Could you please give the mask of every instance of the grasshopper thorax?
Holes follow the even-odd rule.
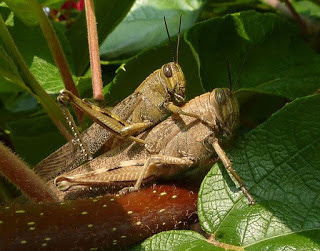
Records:
[[[214,109],[215,114],[217,118],[217,123],[222,132],[225,137],[230,138],[239,125],[240,116],[239,107],[237,100],[231,90],[226,88],[217,88],[212,91],[210,98],[210,102]]]
[[[179,64],[174,62],[169,62],[171,63],[164,64],[161,68],[160,73],[162,78],[165,82],[165,83],[167,90],[171,97],[171,100],[176,104],[180,104],[184,102],[185,100],[185,78],[181,68]]]

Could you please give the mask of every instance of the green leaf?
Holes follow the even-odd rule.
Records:
[[[2,2],[0,4],[0,13],[2,17],[6,23],[8,25],[12,23],[9,21],[12,21],[12,16],[13,16],[11,11],[6,3]]]
[[[57,9],[61,9],[59,8],[67,1],[63,0],[41,0],[42,5],[46,7]]]
[[[231,0],[227,1],[223,0],[209,0],[208,2],[201,13],[200,19],[205,20],[213,17],[227,15],[225,14],[231,13],[240,12],[238,11],[253,10],[262,11],[271,10],[272,8],[266,4],[263,3],[263,1],[249,0]]]
[[[188,29],[196,21],[205,2],[205,0],[185,0],[179,1],[163,0],[159,1],[149,0],[140,0],[135,2],[128,14],[102,44],[100,48],[100,54],[107,59],[111,59],[134,53],[147,48],[154,46],[167,39],[167,35],[164,31],[163,33],[164,27],[163,17],[166,17],[171,36],[178,34],[179,20],[179,16],[182,15],[182,31]]]
[[[46,41],[39,26],[29,27],[23,24],[19,19],[15,18],[14,25],[13,27],[8,27],[9,30],[15,42],[27,65],[32,73],[44,89],[49,93],[57,93],[64,88],[63,82],[60,76],[59,70],[56,66],[49,49]],[[65,48],[69,47],[66,44]],[[67,40],[62,40],[65,42]]]
[[[36,16],[33,11],[30,11],[30,7],[28,1],[22,0],[5,0],[6,3],[19,19],[27,26],[35,26],[39,24]]]
[[[35,113],[40,108],[40,104],[39,104],[34,96],[33,96],[28,92],[20,92],[16,93],[14,92],[9,94],[1,96],[1,101],[2,101],[6,110],[13,115],[17,115],[18,113],[29,114],[29,115]],[[13,120],[18,118],[15,117],[11,118],[13,119]],[[7,123],[9,121],[3,120]],[[2,119],[1,117],[0,122]]]
[[[117,25],[125,16],[130,9],[135,0],[110,0],[108,1],[94,1],[95,7],[95,11],[97,23],[97,28],[99,36],[99,44],[101,44],[105,39],[113,30]],[[76,72],[77,76],[83,75],[87,68],[89,63],[89,56],[87,34],[85,12],[83,11],[80,16],[72,26],[69,31],[67,35],[72,46],[74,62],[75,62]]]
[[[298,1],[294,0],[296,1],[292,1],[292,3],[296,11],[301,15],[309,17],[315,19],[319,20],[320,18],[320,8],[319,1],[317,4],[311,1],[306,0]]]
[[[37,115],[13,121],[7,123],[7,128],[10,132],[10,139],[13,145],[15,150],[28,164],[33,165],[37,164],[41,160],[46,157],[64,143],[66,142],[62,135],[58,132],[56,128],[47,115]]]
[[[27,90],[28,88],[27,87],[21,78],[16,66],[12,60],[1,46],[0,47],[0,93],[7,93],[13,91],[20,91],[23,89]],[[11,85],[13,84],[17,85],[15,86]]]
[[[47,111],[50,117],[54,122],[61,132],[65,135],[67,135],[67,130],[62,126],[66,124],[61,111],[57,105],[52,99],[45,91],[40,85],[39,83],[34,77],[27,66],[25,61],[19,51],[4,21],[0,15],[0,20],[1,38],[3,45],[6,49],[14,62],[16,64],[19,71],[26,84],[30,89],[30,93],[37,97],[43,106]],[[16,31],[15,27],[9,26],[14,31]]]
[[[187,32],[186,36],[198,61],[198,66],[200,70],[200,76],[204,87],[208,92],[217,87],[228,86],[226,60],[229,57],[231,68],[231,72],[234,80],[236,79],[241,65],[248,53],[248,55],[245,66],[240,79],[240,82],[236,88],[243,92],[250,91],[284,97],[291,99],[308,95],[313,93],[318,89],[320,74],[320,57],[303,40],[297,28],[286,20],[280,17],[270,13],[262,14],[252,11],[248,11],[225,16],[222,18],[215,18],[198,24],[193,27]]]
[[[61,90],[64,86],[57,67],[56,66],[46,41],[40,28],[38,21],[31,27],[25,24],[24,19],[18,14],[20,9],[13,8],[12,10],[15,14],[14,23],[8,28],[19,50],[27,64],[27,65],[33,74],[37,79],[45,90],[50,93],[56,93]],[[71,61],[71,49],[68,41],[64,33],[59,24],[53,23],[55,29],[65,53],[71,67],[74,68],[74,67]],[[39,9],[42,6],[37,3],[38,0],[33,0],[28,3],[28,13],[36,19],[38,14]]]
[[[90,77],[79,77],[77,80],[76,84],[81,97],[92,97],[92,78]]]
[[[320,143],[320,95],[315,95],[297,99],[280,110],[264,123],[247,134],[226,152],[233,165],[257,202],[255,206],[248,206],[248,202],[241,192],[237,189],[223,167],[215,165],[204,180],[201,186],[198,203],[198,213],[203,229],[210,233],[215,233],[217,241],[243,246],[254,250],[268,247],[274,249],[293,248],[300,247],[306,250],[320,249],[319,241],[320,217],[319,211],[320,203],[319,195],[320,183],[320,157],[319,153]]]
[[[167,231],[155,235],[145,241],[134,249],[132,249],[136,251],[141,250],[147,251],[148,250],[173,250],[177,251],[192,250],[204,250],[202,251],[209,250],[224,250],[224,249],[216,247],[206,241],[204,237],[198,233],[191,231]]]
[[[274,250],[292,249],[297,250],[319,250],[320,248],[319,241],[320,231],[318,230],[312,230],[310,231],[305,231],[301,233],[297,233],[289,234],[282,236],[281,236],[260,242],[256,242],[258,243],[252,245],[248,245],[245,250],[259,250],[263,249]],[[316,240],[314,241],[311,240]]]

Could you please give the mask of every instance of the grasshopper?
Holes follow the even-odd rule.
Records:
[[[190,101],[182,107],[184,111],[197,114],[201,117],[201,120],[190,116],[173,114],[167,119],[148,131],[137,136],[146,142],[145,145],[129,142],[125,145],[119,146],[70,172],[62,175],[55,178],[54,182],[60,191],[75,190],[87,187],[103,187],[116,186],[125,187],[119,192],[123,193],[135,191],[139,189],[142,183],[157,179],[168,178],[178,175],[185,171],[210,163],[214,155],[218,155],[224,166],[231,174],[238,183],[241,190],[252,206],[256,202],[250,194],[242,181],[232,167],[232,165],[226,154],[221,147],[219,142],[224,138],[229,139],[234,133],[239,123],[239,104],[229,88],[218,88],[210,92],[197,97]],[[89,168],[94,169],[93,171],[85,172]]]
[[[112,112],[97,107],[76,97],[70,92],[63,90],[58,98],[59,102],[63,104],[69,102],[73,103],[81,109],[96,122],[80,136],[76,131],[76,127],[72,119],[67,115],[71,128],[74,132],[76,140],[69,142],[40,162],[34,169],[37,174],[46,180],[53,178],[67,170],[71,170],[75,168],[85,161],[92,158],[90,156],[98,151],[107,142],[111,149],[116,144],[115,137],[124,139],[127,138],[143,143],[145,142],[132,136],[141,132],[153,126],[163,120],[171,113],[175,113],[198,117],[195,115],[184,111],[179,107],[185,100],[185,80],[184,75],[178,61],[178,54],[181,24],[181,15],[180,20],[176,55],[176,59],[174,57],[169,33],[165,18],[164,19],[166,29],[173,58],[173,62],[165,64],[159,69],[155,71],[147,77],[133,93],[115,106]],[[79,141],[78,145],[73,141]]]

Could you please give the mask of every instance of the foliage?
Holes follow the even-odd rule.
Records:
[[[199,193],[198,210],[201,227],[208,233],[214,233],[217,241],[249,249],[320,249],[319,215],[320,157],[318,153],[320,134],[320,98],[319,94],[320,56],[303,39],[296,24],[281,16],[264,4],[253,1],[218,1],[219,8],[212,14],[213,1],[209,1],[201,13],[201,18],[215,17],[198,23],[186,30],[182,37],[179,60],[186,77],[188,99],[218,87],[228,87],[226,57],[230,60],[232,78],[235,84],[242,63],[246,57],[245,65],[238,84],[234,88],[241,105],[242,123],[239,135],[226,151],[235,168],[257,201],[257,205],[251,207],[220,164],[215,164],[204,180]],[[97,1],[99,7],[97,12],[99,39],[103,53],[113,55],[114,62],[109,61],[103,68],[104,89],[108,105],[112,105],[125,97],[137,87],[151,72],[170,60],[171,56],[167,43],[150,48],[164,40],[165,28],[155,31],[163,34],[146,41],[144,32],[135,32],[134,37],[126,38],[127,31],[140,24],[142,14],[127,16],[123,23],[117,26],[126,15],[134,1]],[[63,143],[62,137],[34,98],[25,91],[25,80],[0,39],[0,131],[22,158],[31,165],[35,164]],[[0,4],[0,11],[29,69],[44,89],[55,96],[63,86],[62,81],[33,13],[21,13],[20,1],[9,0],[8,4],[15,14],[4,4]],[[76,82],[82,94],[88,94],[90,78],[83,12],[68,31],[60,22],[54,25]],[[204,237],[192,231],[174,231],[156,234],[136,248],[140,250],[165,249],[177,250],[210,248]],[[190,27],[200,12],[203,1],[186,1],[185,5],[167,5],[168,12],[173,13],[170,20],[175,23],[171,28],[175,29],[178,16],[174,13],[184,13],[187,6],[197,6],[186,14],[186,27]],[[159,4],[155,18],[149,8],[142,9],[146,15],[142,24],[153,30],[161,24],[163,6]],[[298,11],[315,19],[320,15],[319,9],[313,1],[304,6],[300,1],[294,1]],[[266,13],[252,11],[233,12],[245,9],[255,9]],[[114,29],[113,40],[108,41],[108,36]],[[57,1],[47,1],[54,5]]]
[[[191,26],[197,19],[204,3],[204,0],[188,1],[169,1],[171,0],[161,1],[137,0],[126,17],[123,20],[120,24],[101,45],[100,54],[106,59],[115,59],[122,55],[136,53],[143,49],[156,45],[167,39],[166,33],[163,30],[163,23],[159,22],[165,15],[171,35],[172,37],[178,33],[179,21],[178,16],[183,15],[183,21],[181,29],[183,31]],[[123,37],[127,38],[123,42]]]

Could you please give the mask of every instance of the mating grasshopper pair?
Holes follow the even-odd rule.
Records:
[[[223,163],[227,170],[231,173],[238,183],[242,191],[248,199],[250,204],[254,204],[254,200],[239,177],[233,169],[230,161],[220,146],[218,138],[223,136],[227,138],[231,136],[238,125],[239,117],[239,109],[237,101],[229,89],[223,89],[221,88],[197,97],[182,107],[184,111],[198,114],[203,120],[191,117],[187,115],[173,115],[150,130],[137,136],[145,141],[145,146],[135,142],[115,148],[80,167],[70,172],[57,177],[55,182],[59,189],[64,191],[86,187],[109,186],[119,185],[120,186],[128,186],[121,192],[134,191],[140,188],[141,183],[160,178],[169,178],[187,170],[210,163],[212,156],[216,153]],[[95,169],[92,171],[84,172],[89,169]]]
[[[184,113],[179,107],[185,100],[185,80],[184,75],[178,63],[178,54],[181,24],[181,16],[180,21],[176,57],[176,61],[173,54],[173,62],[166,64],[148,76],[132,94],[115,106],[111,112],[92,105],[79,99],[67,91],[62,91],[58,98],[61,103],[72,102],[92,118],[95,123],[79,137],[72,118],[69,114],[67,110],[64,109],[70,124],[76,136],[76,141],[81,141],[77,144],[74,142],[69,142],[42,161],[35,167],[35,172],[39,174],[44,179],[48,180],[56,176],[66,170],[70,170],[78,166],[107,143],[113,147],[115,143],[114,137],[123,138],[128,136],[131,139],[143,142],[130,135],[143,131],[159,122],[169,115],[170,112],[179,113]],[[169,31],[166,24],[169,41],[171,46]],[[188,115],[194,116],[192,113]]]
[[[36,172],[46,179],[51,179],[63,170],[70,169],[79,165],[85,158],[99,149],[105,141],[111,140],[113,147],[110,151],[71,171],[55,178],[55,183],[61,191],[87,187],[98,187],[114,185],[126,186],[121,192],[138,190],[142,182],[148,181],[159,178],[167,178],[178,174],[186,170],[209,163],[215,152],[239,184],[242,191],[248,199],[250,204],[254,204],[254,200],[239,177],[233,169],[229,160],[219,144],[219,137],[230,137],[237,127],[239,119],[239,109],[237,101],[229,89],[216,89],[193,99],[181,108],[177,106],[183,102],[185,97],[185,82],[183,73],[178,63],[178,50],[180,31],[179,27],[177,51],[177,59],[151,74],[131,95],[119,104],[110,112],[93,106],[75,97],[67,91],[62,92],[59,99],[62,104],[69,100],[91,116],[95,122],[109,130],[109,132],[95,124],[85,132],[79,145],[68,143],[36,166]],[[142,133],[136,137],[131,136],[136,133],[144,131],[165,118],[169,112],[174,112],[172,116],[158,125],[146,132]],[[127,142],[115,148],[115,137],[122,138],[127,137],[137,142]],[[94,139],[89,139],[89,135],[95,135]],[[167,29],[169,41],[170,37]]]

